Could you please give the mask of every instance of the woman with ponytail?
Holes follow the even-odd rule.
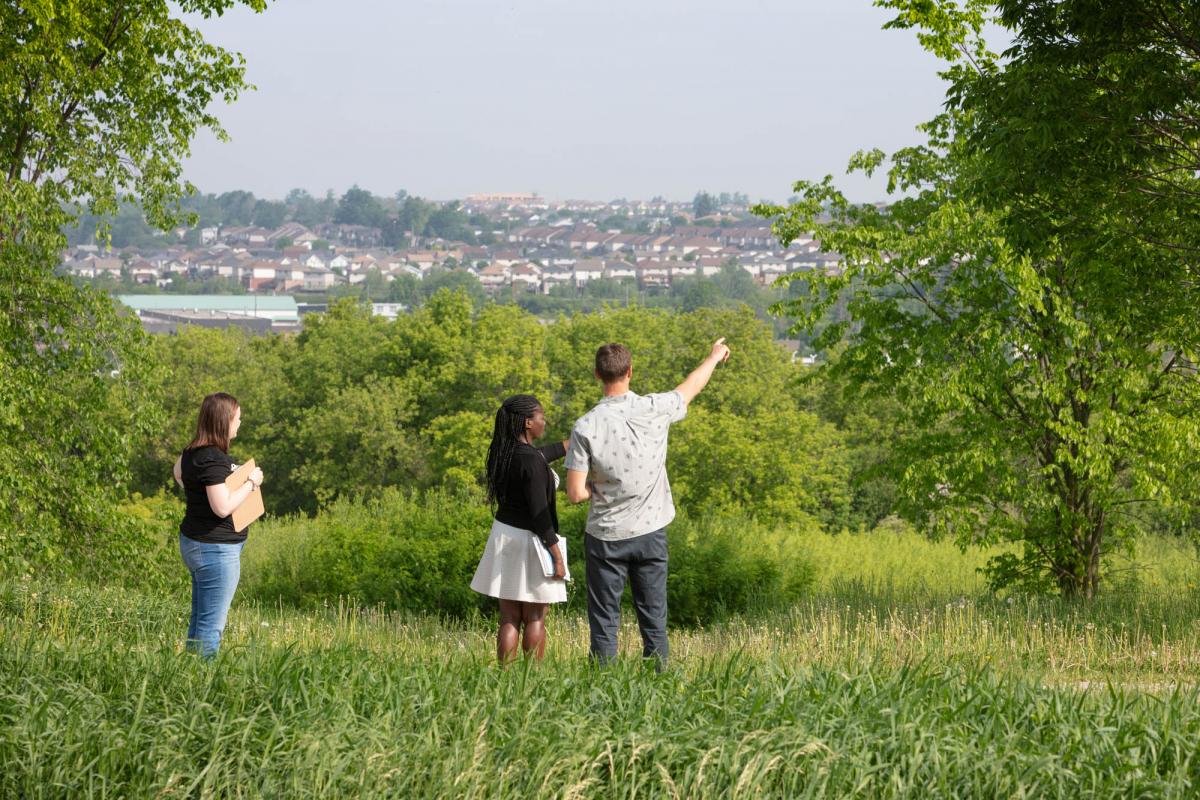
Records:
[[[230,441],[237,436],[241,421],[241,408],[234,396],[220,392],[205,396],[200,409],[195,435],[174,465],[174,479],[184,488],[186,497],[185,513],[180,526],[180,550],[182,558],[191,575],[192,599],[186,647],[208,658],[216,654],[240,575],[240,554],[248,532],[234,530],[231,514],[263,483],[262,469],[255,468],[241,487],[231,491],[225,483],[235,466],[228,452]]]
[[[545,651],[545,615],[549,603],[566,602],[566,567],[559,541],[555,494],[559,479],[548,463],[566,456],[566,440],[538,448],[532,445],[545,431],[544,409],[532,395],[516,395],[505,400],[496,413],[494,431],[486,462],[488,500],[497,510],[482,558],[470,586],[473,590],[499,599],[500,619],[497,641],[497,657],[504,663],[515,657],[519,642],[525,654],[540,659]],[[545,577],[537,550],[541,546],[550,551],[555,567],[555,577]]]

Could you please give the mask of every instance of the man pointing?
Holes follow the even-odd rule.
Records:
[[[689,403],[708,384],[716,365],[728,359],[730,351],[721,338],[713,344],[709,355],[671,392],[640,396],[629,389],[633,366],[629,349],[620,344],[606,344],[597,349],[594,374],[603,384],[604,397],[575,423],[566,458],[568,499],[574,503],[591,500],[585,536],[585,547],[591,656],[602,662],[616,657],[621,595],[628,578],[644,646],[643,657],[657,659],[659,668],[667,662],[667,541],[665,528],[676,515],[666,469],[668,426],[684,418]]]

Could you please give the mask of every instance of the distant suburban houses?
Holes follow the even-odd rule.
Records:
[[[763,286],[788,273],[807,271],[837,272],[842,268],[839,255],[822,252],[819,243],[803,236],[783,249],[767,224],[744,213],[692,220],[689,204],[662,201],[548,202],[533,194],[472,195],[463,201],[464,208],[495,222],[486,244],[411,237],[403,249],[384,248],[381,229],[364,226],[331,224],[309,228],[292,221],[273,229],[248,226],[202,227],[190,247],[178,245],[104,252],[94,245],[77,246],[64,253],[60,271],[73,277],[171,288],[179,282],[225,281],[221,286],[239,285],[246,294],[219,307],[197,301],[186,306],[166,295],[122,295],[150,327],[165,328],[186,321],[198,324],[231,323],[235,315],[266,321],[275,330],[298,321],[298,303],[290,296],[319,293],[368,281],[422,280],[434,269],[469,271],[487,292],[551,293],[557,287],[582,287],[601,278],[627,282],[645,289],[669,287],[677,280],[717,275],[724,269],[741,269]],[[637,220],[644,233],[603,227],[602,222],[615,219]],[[249,328],[263,324],[243,320]]]

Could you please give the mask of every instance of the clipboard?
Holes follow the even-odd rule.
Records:
[[[253,522],[265,513],[262,497],[261,488],[251,492],[248,496],[231,514],[231,521],[236,532],[241,533]],[[254,459],[250,459],[236,470],[226,479],[225,484],[231,492],[241,487],[248,479],[250,474],[256,467]]]

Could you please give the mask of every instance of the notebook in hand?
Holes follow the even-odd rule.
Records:
[[[537,553],[542,571],[545,577],[555,577],[554,559],[550,551],[538,537],[534,536],[534,546]],[[558,542],[564,566],[565,580],[570,581],[569,561],[568,563],[566,539],[560,536]]]

